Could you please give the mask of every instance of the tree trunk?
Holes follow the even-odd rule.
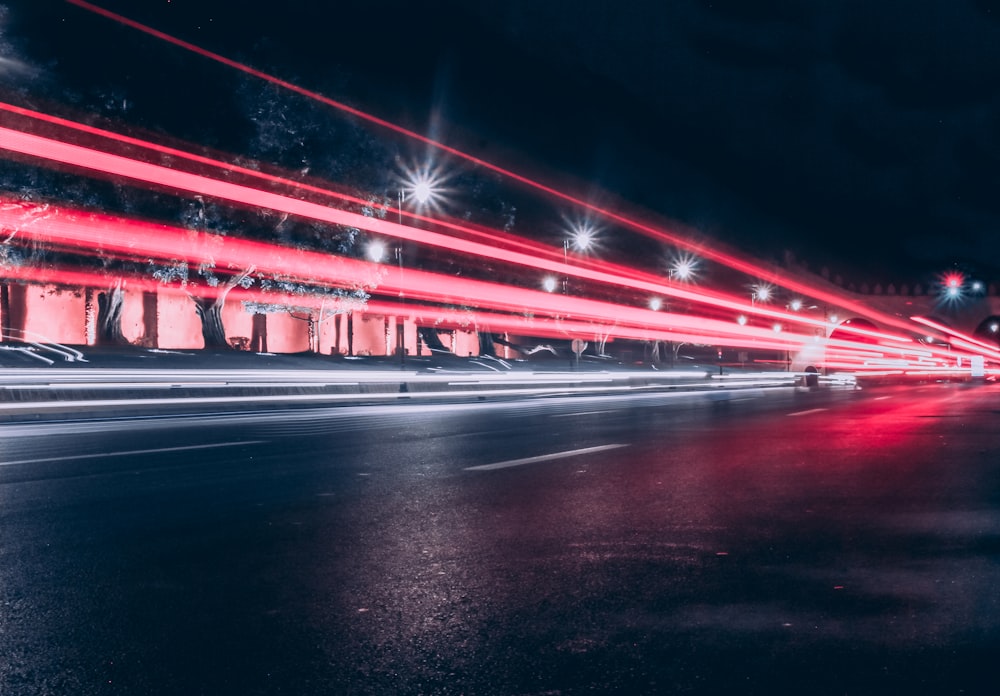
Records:
[[[0,285],[0,343],[8,341],[7,328],[9,326],[10,312],[10,295],[7,282]]]
[[[227,281],[214,299],[199,297],[189,294],[195,305],[196,312],[201,320],[204,347],[214,349],[234,349],[227,339],[222,319],[222,311],[227,297],[231,290],[238,285],[248,276],[256,270],[252,265],[249,269]]]
[[[483,332],[476,332],[479,340],[479,354],[492,357],[496,357],[493,334],[490,332]]]
[[[319,346],[319,330],[316,317],[314,313],[310,313],[307,319],[307,332],[309,348],[310,352],[317,353]]]
[[[264,353],[268,352],[267,337],[267,315],[263,313],[255,313],[252,318],[252,330],[250,350],[255,352]]]
[[[143,344],[149,348],[154,348],[158,347],[158,296],[157,292],[143,291]]]
[[[99,293],[97,297],[98,307],[96,344],[102,346],[114,346],[127,345],[128,341],[122,333],[121,316],[124,303],[124,292],[120,281],[111,286],[106,292]]]
[[[26,303],[27,289],[24,285],[14,283],[3,285],[3,289],[6,290],[7,300],[2,318],[3,324],[3,332],[7,340],[14,342],[23,342],[25,338],[24,332],[26,324]]]
[[[418,333],[423,342],[432,353],[450,352],[440,339],[438,332],[431,327],[418,327]]]
[[[222,296],[215,300],[193,297],[196,311],[201,321],[204,345],[205,349],[231,349],[232,347],[227,340],[221,314],[224,303]]]

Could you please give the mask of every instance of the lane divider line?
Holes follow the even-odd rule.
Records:
[[[259,444],[267,442],[266,440],[248,440],[246,441],[237,441],[150,449],[123,451],[102,452],[74,455],[0,462],[0,466],[7,466],[44,463],[99,458],[106,457],[131,456],[177,452]]]
[[[786,414],[790,417],[800,416],[820,412],[827,411],[827,408],[815,408]]]
[[[625,447],[629,444],[608,444],[572,450],[525,458],[510,460],[488,464],[466,467],[465,471],[487,471],[513,467],[565,458]]]

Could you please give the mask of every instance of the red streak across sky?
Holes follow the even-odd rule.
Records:
[[[329,223],[362,229],[389,237],[400,238],[458,253],[489,258],[566,276],[580,278],[704,304],[744,314],[762,316],[788,323],[827,330],[826,319],[771,308],[761,303],[749,303],[740,297],[700,289],[696,291],[675,283],[666,283],[655,275],[620,265],[578,257],[571,264],[564,261],[562,251],[520,239],[521,251],[509,248],[517,238],[499,233],[495,236],[457,224],[449,225],[453,230],[478,236],[482,242],[442,234],[428,230],[323,205],[260,189],[156,164],[31,133],[0,127],[0,147],[18,153],[149,184],[212,197],[252,207],[263,207]],[[300,188],[350,203],[365,203],[359,199],[311,186],[304,187],[292,181],[244,168],[236,168],[224,162],[116,134],[10,105],[0,103],[1,110],[105,138],[109,142],[136,146],[218,169],[221,176],[233,171],[269,182]],[[906,340],[899,337],[845,324],[841,329],[855,334],[894,340]],[[894,317],[874,317],[903,329],[912,328]],[[822,293],[810,292],[813,297]]]
[[[811,297],[822,303],[836,305],[851,313],[876,319],[881,323],[906,331],[912,330],[906,323],[891,315],[873,312],[871,308],[836,293],[814,287],[789,276],[780,274],[757,263],[730,253],[696,244],[682,236],[644,223],[622,214],[593,204],[528,177],[476,157],[448,145],[344,103],[221,55],[83,0],[66,0],[71,4],[114,21],[201,56],[323,104],[377,126],[404,136],[501,175],[516,182],[663,242],[692,251],[703,257],[723,264],[736,270]]]

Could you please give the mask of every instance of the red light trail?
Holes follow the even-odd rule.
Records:
[[[510,235],[491,235],[459,225],[449,225],[455,231],[471,233],[491,243],[467,240],[290,197],[257,188],[220,180],[30,133],[0,127],[0,147],[22,154],[145,183],[200,194],[254,207],[264,207],[320,221],[362,229],[389,237],[401,238],[454,252],[489,258],[568,276],[635,289],[791,323],[826,329],[828,322],[798,313],[772,309],[760,303],[749,303],[734,296],[704,290],[694,291],[677,284],[666,284],[657,276],[620,265],[583,258],[574,259],[575,264],[566,263],[560,251],[540,244],[519,240],[519,247],[536,255],[505,248],[514,238]],[[343,202],[366,203],[359,199],[244,168],[236,168],[224,162],[124,136],[21,108],[0,103],[0,109],[130,145],[143,147],[161,153],[214,167],[225,172],[230,171],[332,197]],[[840,330],[876,337],[898,338],[857,327],[843,326]],[[880,317],[884,322],[909,327],[894,317]]]
[[[192,265],[205,261],[207,249],[218,264],[239,268],[256,265],[260,270],[340,287],[352,287],[377,284],[383,293],[401,292],[416,301],[477,304],[478,310],[459,310],[430,306],[416,307],[372,300],[369,310],[425,314],[430,323],[458,327],[472,323],[495,330],[527,332],[533,335],[559,337],[613,333],[615,337],[643,340],[668,340],[767,350],[800,350],[817,337],[773,332],[695,316],[663,313],[573,297],[568,297],[410,269],[396,277],[395,270],[373,263],[234,238],[194,235],[184,229],[49,206],[42,206],[0,198],[0,229],[14,231],[26,241],[92,252],[95,248],[144,259],[183,260]],[[955,357],[950,352],[906,344],[904,340],[879,348],[844,340],[826,339],[832,364],[844,368],[884,369],[887,365],[940,369]],[[95,272],[50,268],[8,267],[0,270],[7,279],[95,287],[107,285],[108,276]],[[236,297],[265,303],[307,307],[321,303],[323,298],[236,288]],[[131,286],[151,291],[164,286],[149,277],[127,276]],[[210,297],[219,290],[208,287],[197,291]],[[522,314],[526,311],[539,315],[529,319]],[[907,353],[914,355],[916,363],[905,359]]]
[[[403,294],[410,299],[455,304],[475,303],[480,308],[517,313],[534,312],[571,321],[599,321],[603,327],[655,329],[668,333],[683,332],[720,342],[726,336],[728,345],[764,342],[792,351],[809,338],[788,334],[777,340],[767,330],[741,327],[733,323],[687,315],[671,314],[582,298],[553,295],[549,293],[411,269],[400,272],[394,267],[355,259],[293,249],[236,238],[194,234],[182,229],[50,206],[42,206],[0,198],[0,229],[14,230],[27,241],[89,251],[101,249],[144,259],[150,257],[166,260],[184,260],[192,266],[211,258],[218,266],[242,269],[253,266],[259,270],[337,287],[377,287],[382,294]],[[18,275],[29,279],[34,272],[39,283],[52,279],[40,269],[21,268]],[[586,331],[589,335],[602,329],[591,325]]]
[[[255,208],[265,208],[470,255],[665,296],[826,331],[831,327],[826,321],[741,300],[738,296],[705,290],[693,291],[640,270],[580,257],[568,264],[562,251],[492,230],[486,231],[434,217],[411,213],[341,193],[1,103],[0,110],[128,146],[141,148],[214,170],[227,179],[230,174],[336,200],[342,204],[371,206],[452,231],[454,236],[379,219],[270,191],[4,127],[0,129],[0,147],[24,155],[178,191],[196,193]],[[377,285],[380,290],[427,302],[461,303],[474,300],[482,309],[516,313],[513,317],[477,311],[474,316],[497,323],[520,322],[519,312],[538,312],[560,327],[558,334],[603,332],[611,327],[615,336],[704,341],[721,345],[765,347],[780,350],[797,350],[818,337],[784,333],[707,318],[662,312],[407,269],[398,279],[392,267],[227,237],[221,248],[214,237],[209,251],[205,239],[179,246],[175,228],[151,226],[145,229],[173,230],[171,240],[152,234],[140,244],[130,237],[142,223],[106,217],[103,237],[95,237],[95,230],[41,225],[25,232],[35,241],[76,250],[93,250],[96,238],[107,252],[166,260],[180,257],[191,265],[210,257],[240,269],[253,265],[336,287]],[[66,0],[72,4],[437,149],[658,240],[695,252],[707,259],[908,333],[914,328],[903,319],[879,312],[836,293],[787,277],[737,255],[701,246],[676,234],[598,206],[347,105],[176,38],[82,0]],[[823,339],[845,364],[896,360],[893,355],[919,354],[909,337],[843,325],[838,330],[878,340],[885,352],[880,354],[868,344]],[[924,324],[954,338],[952,345],[996,361],[1000,350],[926,320]],[[940,361],[954,360],[955,354],[943,348],[924,346],[926,357],[915,358],[921,366],[933,356]],[[46,282],[46,269],[34,269],[34,282]],[[24,269],[3,269],[8,278],[25,273]]]
[[[697,253],[701,256],[742,272],[782,286],[792,291],[808,295],[821,302],[836,305],[852,313],[869,317],[876,315],[879,322],[904,330],[910,330],[906,323],[888,314],[874,313],[872,309],[839,295],[778,274],[758,264],[736,255],[696,244],[681,236],[646,224],[627,216],[593,204],[528,177],[481,159],[448,145],[344,103],[198,46],[83,0],[66,0],[71,4],[201,56],[323,104],[367,122],[414,140],[486,169],[567,203],[599,215],[650,237]]]

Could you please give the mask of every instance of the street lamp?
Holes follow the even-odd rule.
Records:
[[[662,300],[658,297],[650,298],[648,305],[650,309],[654,311],[658,311],[662,308],[663,304]]]
[[[438,210],[444,200],[444,188],[445,178],[439,168],[433,166],[429,161],[423,165],[412,169],[404,169],[401,185],[398,191],[398,224],[403,225],[403,209],[406,202],[411,201],[416,212],[423,213],[429,209]],[[403,241],[401,237],[395,251],[399,269],[399,289],[398,298],[401,306],[405,304],[403,277],[404,264]],[[405,341],[405,317],[399,317],[397,323],[397,347],[400,357],[400,366],[405,365],[406,346]],[[384,245],[378,260],[384,257],[385,252]],[[372,249],[369,253],[376,253],[376,249]]]
[[[752,305],[758,301],[763,302],[767,302],[772,298],[773,292],[773,286],[765,283],[759,283],[751,287],[751,299]]]
[[[415,210],[420,213],[440,209],[445,200],[447,178],[442,172],[440,167],[436,167],[429,162],[412,169],[404,169],[400,178],[401,186],[398,192],[399,213],[401,219],[404,201],[413,201]]]
[[[568,222],[569,237],[563,241],[564,253],[564,260],[570,246],[580,252],[585,252],[589,251],[596,246],[599,230],[590,220],[585,219],[580,221]]]
[[[371,240],[366,247],[366,255],[369,260],[376,263],[380,263],[385,259],[387,251],[387,245],[381,240]]]
[[[686,282],[692,280],[697,273],[698,267],[697,259],[693,256],[685,254],[677,257],[672,261],[668,270],[668,276],[671,280],[676,279]]]
[[[564,264],[568,266],[568,254],[571,247],[578,252],[586,253],[595,247],[598,234],[598,229],[588,220],[569,223],[569,237],[563,239]],[[563,294],[567,294],[568,282],[568,276],[563,276]]]

